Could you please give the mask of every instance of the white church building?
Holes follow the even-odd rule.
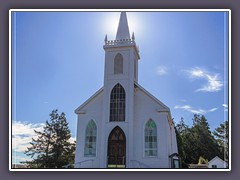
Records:
[[[75,168],[178,168],[177,155],[178,151],[174,126],[169,108],[159,100],[138,84],[138,62],[140,58],[139,51],[135,41],[134,33],[130,38],[126,12],[121,12],[118,28],[115,40],[109,40],[105,36],[105,43],[103,47],[105,51],[105,58],[104,81],[103,87],[100,89],[85,102],[74,111],[78,115],[75,161]]]

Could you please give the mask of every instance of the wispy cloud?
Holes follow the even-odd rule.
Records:
[[[205,114],[209,112],[213,112],[217,110],[219,108],[213,108],[209,110],[205,110],[200,108],[195,108],[189,105],[185,105],[179,106],[181,105],[177,105],[173,108],[177,109],[181,109],[195,114]]]
[[[76,137],[71,137],[69,140],[69,142],[74,143],[72,142],[76,141]]]
[[[167,73],[168,69],[164,66],[158,66],[156,70],[156,73],[161,76],[167,74],[168,72]]]
[[[32,138],[36,138],[36,133],[35,135],[34,129],[38,131],[42,131],[43,129],[44,124],[40,123],[36,124],[34,124],[18,121],[14,121],[12,124],[12,147],[14,151],[19,152],[23,152],[28,149],[26,148],[29,147],[29,144],[32,140]]]
[[[24,152],[30,144],[31,141],[32,143],[32,138],[37,138],[37,136],[34,130],[39,131],[43,131],[43,127],[46,125],[43,123],[38,123],[34,124],[20,121],[14,121],[12,124],[12,145],[13,151],[20,152]],[[68,141],[73,142],[77,139],[75,137],[71,137]]]
[[[200,79],[204,79],[206,80],[206,84],[205,84],[200,88],[195,91],[196,92],[216,92],[221,90],[223,86],[223,82],[222,82],[219,74],[217,73],[215,73],[209,72],[201,68],[197,67],[196,67],[189,70],[185,70],[188,74],[190,78],[196,79],[196,78]]]
[[[213,112],[217,110],[219,108],[213,108],[209,110],[207,111],[209,112]]]
[[[181,102],[187,102],[187,100],[185,99],[180,99]]]
[[[228,105],[226,104],[222,104],[223,107],[228,108]]]
[[[31,157],[27,156],[23,153],[19,153],[18,151],[18,153],[13,151],[12,154],[12,160],[13,164],[20,164],[22,162],[30,161],[33,159]]]
[[[223,108],[224,106],[224,111],[228,111],[228,105],[226,104],[222,104]]]
[[[32,138],[37,138],[37,136],[34,130],[39,131],[43,131],[43,127],[46,125],[43,123],[36,123],[36,124],[18,121],[14,121],[12,124],[12,154],[13,162],[19,164],[17,163],[23,162],[27,160],[31,160],[32,159],[24,154],[24,153],[27,149],[27,147],[30,147],[30,142],[32,142]],[[68,141],[73,142],[77,139],[75,137],[71,137]]]

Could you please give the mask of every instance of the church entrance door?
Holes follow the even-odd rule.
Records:
[[[110,168],[125,168],[126,166],[126,140],[125,135],[123,131],[120,127],[116,126],[111,132],[108,138],[108,161],[107,159],[108,164],[107,167]]]

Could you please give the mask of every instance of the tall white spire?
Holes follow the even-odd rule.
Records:
[[[127,17],[126,12],[121,12],[119,23],[117,32],[116,36],[116,40],[125,39],[130,39],[130,35],[128,25]]]

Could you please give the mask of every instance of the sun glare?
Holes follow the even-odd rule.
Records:
[[[129,28],[130,33],[131,35],[134,31],[134,33],[138,38],[141,34],[144,26],[141,26],[142,21],[141,23],[140,13],[142,12],[130,12],[128,13],[127,13]]]
[[[109,40],[111,40],[115,39],[117,31],[119,21],[120,17],[120,12],[106,12],[105,16],[103,20],[104,24],[103,26],[103,30],[107,35]],[[127,12],[127,16],[129,29],[130,36],[132,36],[133,31],[135,35],[135,36],[139,37],[141,33],[140,22],[139,13],[141,12]]]
[[[107,34],[109,40],[110,39],[112,40],[115,39],[116,34],[119,21],[120,15],[120,13],[118,12],[107,12],[106,11],[105,16],[103,20],[104,23],[103,28],[104,33]]]

